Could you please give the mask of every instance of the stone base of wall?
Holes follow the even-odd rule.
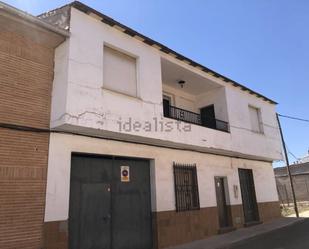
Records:
[[[178,213],[174,211],[160,212],[156,214],[157,224],[157,248],[163,248],[188,242],[209,237],[220,233],[220,229],[218,219],[217,207],[209,207],[196,211],[182,212]],[[259,214],[261,223],[268,222],[274,219],[281,217],[279,202],[269,202],[265,203],[258,203]],[[231,227],[238,228],[244,227],[244,217],[242,205],[230,205],[231,221]]]
[[[202,208],[199,210],[183,212],[168,211],[160,212],[156,213],[157,237],[157,248],[162,248],[175,245],[181,244],[195,240],[199,240],[218,233],[219,224],[218,223],[218,216],[216,207],[210,207],[208,208]]]
[[[218,218],[217,207],[209,207],[199,209],[201,210],[183,212],[167,211],[153,213],[153,229],[154,233],[153,238],[154,244],[154,248],[163,248],[181,244],[196,240],[203,239],[217,234],[220,232]],[[55,222],[45,222],[44,229],[45,245],[44,249],[68,249],[68,221],[57,221]],[[261,223],[268,222],[281,216],[278,202],[258,203],[259,214]],[[230,206],[231,214],[232,227],[239,228],[244,226],[244,221],[242,205],[235,205]]]
[[[44,249],[68,249],[68,221],[56,221],[52,222],[45,222],[44,225]]]
[[[260,219],[263,223],[272,221],[273,220],[281,217],[281,213],[280,206],[279,202],[266,202],[264,203],[260,203],[258,204]]]

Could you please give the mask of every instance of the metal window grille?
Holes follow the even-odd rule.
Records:
[[[196,164],[187,165],[189,164],[180,164],[173,162],[174,177],[175,191],[176,207],[176,211],[178,212],[192,210],[196,210],[200,209],[199,198],[198,186]]]

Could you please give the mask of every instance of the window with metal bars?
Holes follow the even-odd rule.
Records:
[[[199,198],[198,186],[196,164],[180,164],[173,162],[174,178],[175,189],[176,209],[177,212],[200,209]]]

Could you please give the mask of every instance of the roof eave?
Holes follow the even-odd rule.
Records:
[[[65,37],[69,37],[70,35],[71,34],[67,31],[54,26],[43,21],[38,18],[27,13],[11,6],[7,4],[0,1],[0,10],[4,11],[9,14],[15,16],[16,16],[24,20],[39,26],[47,30],[62,36]]]
[[[102,22],[118,29],[130,36],[138,38],[138,40],[142,41],[147,44],[151,46],[155,46],[157,48],[161,51],[167,54],[174,54],[176,58],[182,61],[186,61],[192,66],[201,68],[202,71],[209,73],[215,77],[220,78],[225,82],[232,84],[233,86],[241,88],[241,90],[249,92],[251,94],[263,99],[263,100],[275,105],[279,103],[261,94],[256,92],[241,84],[206,67],[184,56],[173,50],[158,42],[157,42],[150,38],[124,25],[113,19],[90,7],[78,1],[73,1],[70,5],[75,8],[87,14],[91,13],[95,15],[100,18]]]

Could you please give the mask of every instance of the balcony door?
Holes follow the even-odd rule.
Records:
[[[216,129],[216,125],[215,112],[214,105],[211,105],[204,107],[200,109],[201,121],[202,126],[210,128]]]
[[[163,111],[164,117],[170,117],[170,111],[171,101],[171,97],[166,95],[163,95]]]

